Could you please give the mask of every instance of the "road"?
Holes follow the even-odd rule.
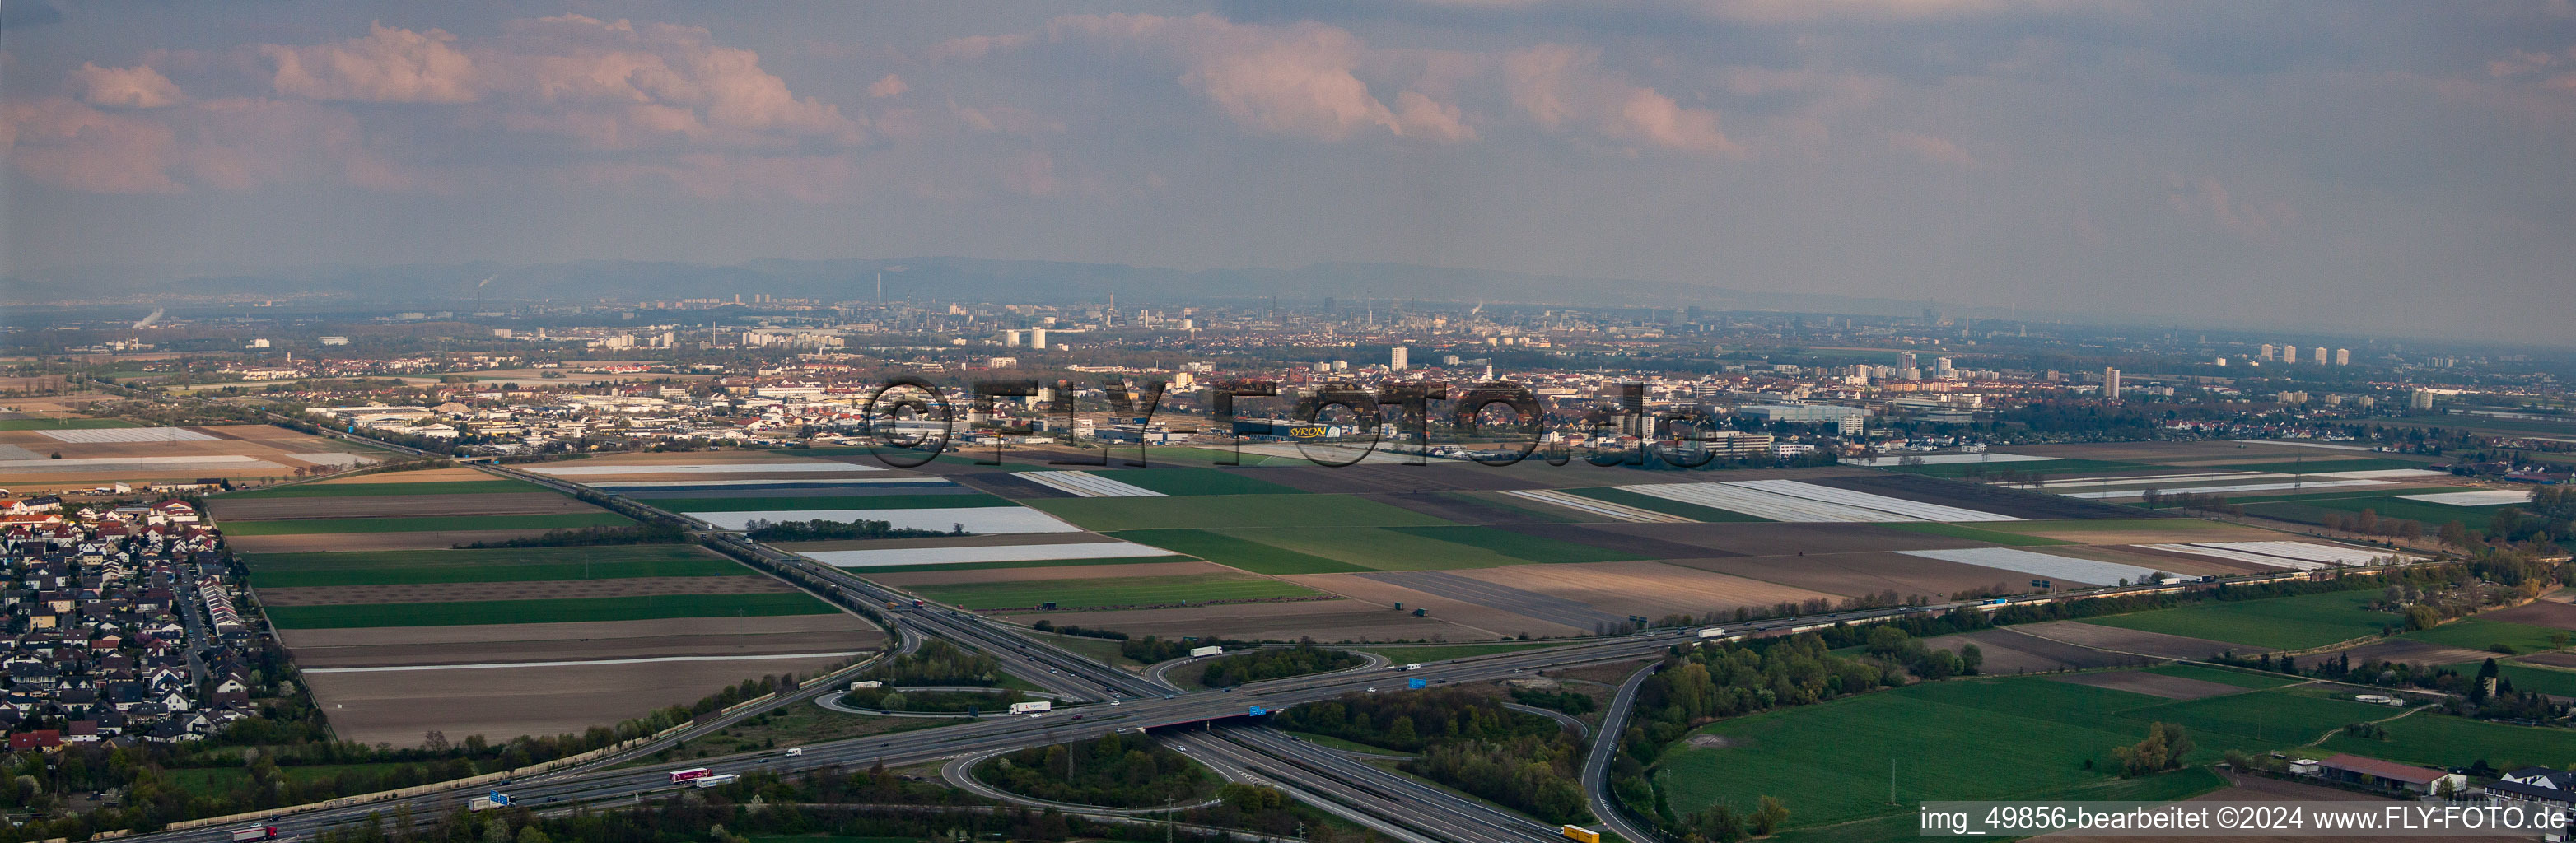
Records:
[[[1592,812],[1608,830],[1631,843],[1645,843],[1661,839],[1629,819],[1610,790],[1610,770],[1617,756],[1619,739],[1633,710],[1638,690],[1661,665],[1648,665],[1633,674],[1619,686],[1611,704],[1604,713],[1599,739],[1591,746],[1584,764],[1582,781]]]
[[[714,525],[621,497],[606,496],[611,508],[636,517],[687,526],[712,547],[765,568],[796,585],[877,619],[896,637],[894,652],[908,652],[932,638],[993,655],[1008,671],[1067,699],[1100,703],[1027,717],[998,716],[932,729],[814,744],[794,758],[775,751],[612,770],[775,707],[811,700],[834,689],[819,684],[592,764],[502,787],[521,804],[536,806],[632,801],[675,789],[669,771],[700,765],[720,773],[904,766],[954,762],[1013,750],[1151,729],[1218,770],[1233,770],[1280,788],[1290,796],[1404,841],[1531,842],[1562,839],[1556,827],[1432,786],[1261,726],[1255,713],[1351,694],[1413,678],[1434,685],[1489,681],[1548,668],[1653,657],[1672,647],[1706,642],[1684,630],[1575,642],[1566,646],[1422,664],[1418,670],[1362,668],[1250,684],[1221,691],[1184,692],[1161,680],[1161,671],[1141,675],[1099,663],[979,615],[890,589],[821,563],[761,545]],[[1645,672],[1624,682],[1585,761],[1585,785],[1605,825],[1634,842],[1654,839],[1608,806],[1608,767]],[[455,788],[406,799],[297,813],[277,821],[283,831],[299,834],[407,806],[419,817],[440,817],[484,788]],[[1783,633],[1971,605],[1948,604],[1861,610],[1728,625],[1727,637]],[[486,465],[486,471],[596,500],[600,493],[552,477],[503,465]],[[2015,600],[2044,601],[2197,587],[2143,585]],[[225,826],[139,836],[176,843],[224,839]]]

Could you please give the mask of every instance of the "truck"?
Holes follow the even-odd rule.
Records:
[[[1704,639],[1722,637],[1725,633],[1725,629],[1718,627],[1701,628],[1697,633],[1697,637]]]
[[[883,682],[878,680],[863,680],[850,682],[848,687],[850,691],[856,691],[864,689],[871,689],[878,688],[883,686]]]
[[[1052,701],[1033,701],[1012,703],[1009,707],[1008,712],[1014,715],[1021,714],[1046,712],[1052,710]]]
[[[736,774],[727,773],[703,777],[692,780],[693,786],[703,789],[717,787],[737,781],[740,777]]]
[[[1412,671],[1419,670],[1423,667],[1421,663],[1408,663],[1402,667],[1402,670],[1407,671]]]
[[[277,827],[268,825],[263,825],[233,830],[229,834],[229,840],[235,843],[244,843],[244,841],[263,841],[276,839],[278,835]]]
[[[1202,646],[1192,648],[1187,652],[1190,657],[1195,658],[1219,655],[1224,651],[1221,646]]]
[[[913,608],[918,609],[924,608],[925,605],[923,600],[919,599],[913,599],[912,604]]]
[[[670,784],[679,784],[714,775],[711,770],[702,767],[675,771],[668,773]]]
[[[1598,832],[1579,826],[1568,824],[1562,826],[1561,832],[1563,837],[1582,843],[1600,843],[1602,837]]]
[[[471,812],[481,812],[497,807],[503,807],[511,804],[506,797],[501,797],[497,792],[489,795],[472,797],[467,800],[466,808]]]

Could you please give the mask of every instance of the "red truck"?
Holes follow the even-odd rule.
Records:
[[[669,772],[669,783],[678,784],[712,776],[711,770],[702,767]]]

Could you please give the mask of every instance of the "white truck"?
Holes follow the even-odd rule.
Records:
[[[1188,651],[1188,655],[1193,658],[1220,655],[1223,651],[1221,646],[1203,646],[1193,648]]]
[[[883,686],[883,682],[876,680],[864,680],[851,682],[847,688],[851,691],[856,691],[864,689],[871,689],[878,688]]]
[[[276,826],[263,825],[234,830],[229,833],[229,840],[235,843],[246,843],[246,841],[264,841],[276,839],[278,835]]]
[[[739,780],[739,774],[724,773],[703,777],[692,780],[693,786],[701,789],[718,787]]]
[[[1422,669],[1422,664],[1418,663],[1409,663],[1400,668],[1405,671],[1413,671]]]
[[[1046,712],[1052,710],[1052,701],[1033,701],[1012,703],[1009,707],[1008,712],[1013,715]]]
[[[1725,635],[1725,629],[1718,627],[1701,628],[1697,633],[1697,637],[1702,639],[1715,638]]]

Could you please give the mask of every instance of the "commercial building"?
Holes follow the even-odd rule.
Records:
[[[2340,348],[2335,350],[2334,360],[2334,364],[2338,366],[2350,366],[2351,354],[2350,349],[2344,348]]]
[[[2103,371],[2103,397],[2108,400],[2117,400],[2121,389],[2122,371],[2113,367],[2106,367]]]
[[[1405,346],[1396,346],[1391,349],[1389,369],[1399,371],[1409,369],[1409,348]]]
[[[1767,423],[1816,424],[1833,425],[1839,433],[1856,434],[1862,432],[1871,413],[1869,409],[1827,404],[1806,405],[1759,405],[1740,407],[1734,412],[1738,415],[1752,417]]]

